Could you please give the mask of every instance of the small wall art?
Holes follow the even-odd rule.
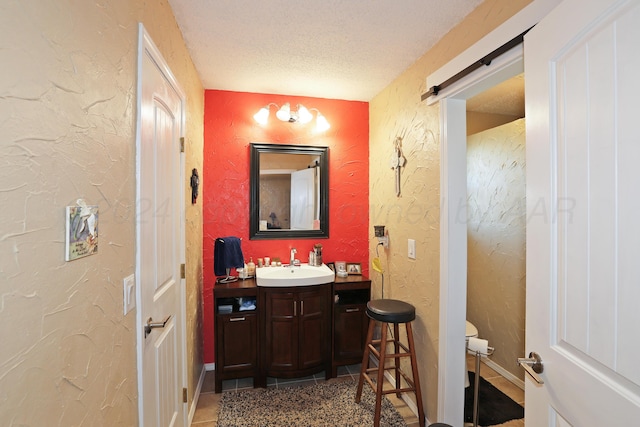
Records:
[[[98,206],[87,206],[82,200],[78,200],[78,206],[66,206],[66,229],[65,260],[70,261],[98,253]]]

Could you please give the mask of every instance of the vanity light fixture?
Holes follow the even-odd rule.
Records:
[[[286,103],[276,112],[276,116],[279,120],[284,121],[295,122],[297,118],[297,115],[293,115],[290,108],[290,103]]]
[[[285,103],[279,109],[276,103],[271,103],[261,108],[253,117],[255,121],[262,125],[266,125],[270,114],[270,108],[273,104],[278,110],[275,115],[279,120],[292,123],[297,122],[303,124],[307,124],[313,120],[313,115],[310,111],[316,111],[316,122],[315,131],[322,132],[330,128],[330,125],[324,116],[315,108],[308,109],[301,104],[297,104],[297,110],[291,110],[291,107],[289,103]]]
[[[329,123],[323,115],[318,111],[317,113],[316,120],[316,129],[318,132],[322,132],[327,130],[331,127]]]
[[[268,119],[270,113],[269,108],[271,104],[268,105],[264,107],[263,107],[253,116],[254,120],[260,124],[264,125],[267,123]]]
[[[305,107],[299,103],[297,112],[298,120],[299,122],[303,124],[309,123],[313,118],[313,116],[309,110]]]

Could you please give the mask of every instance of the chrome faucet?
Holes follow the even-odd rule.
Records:
[[[290,257],[290,267],[294,267],[295,255],[297,252],[296,248],[291,248]]]

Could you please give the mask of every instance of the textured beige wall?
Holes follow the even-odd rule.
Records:
[[[491,360],[523,380],[524,372],[513,362],[524,353],[526,268],[525,233],[526,214],[525,163],[525,119],[519,120],[467,137],[468,234],[467,319],[478,328],[480,337],[487,339],[496,350]]]
[[[420,101],[420,95],[426,91],[426,77],[527,5],[531,0],[487,0],[475,10],[370,102],[370,237],[370,257],[374,257],[376,252],[373,225],[386,225],[390,236],[390,247],[384,251],[380,248],[380,257],[385,268],[384,281],[385,296],[410,301],[416,306],[417,316],[414,327],[421,381],[427,416],[432,421],[436,419],[437,413],[439,286],[439,215],[440,211],[439,176],[440,161],[439,108]],[[402,171],[402,197],[395,196],[394,172],[389,166],[395,137],[402,137],[404,153],[407,159],[406,167]],[[380,296],[382,279],[380,273],[372,272],[374,298]],[[409,238],[416,240],[417,260],[407,258],[407,242]]]
[[[167,1],[122,0],[105,2],[32,0],[28,1],[3,1],[0,5],[0,260],[0,425],[61,426],[79,425],[128,426],[137,425],[137,381],[134,312],[123,315],[122,279],[135,271],[135,153],[137,22],[142,21],[167,61],[187,95],[186,168],[202,168],[203,124],[203,90]],[[187,199],[187,288],[189,387],[192,391],[202,367],[201,331],[202,235],[201,205],[193,207]],[[100,206],[99,254],[75,261],[64,262],[64,208],[80,198]]]

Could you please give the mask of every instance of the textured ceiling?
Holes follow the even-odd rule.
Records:
[[[480,4],[483,0],[369,0],[365,1],[345,0],[169,0],[194,62],[205,88],[225,90],[296,95],[349,100],[369,101],[435,44],[438,40]]]

